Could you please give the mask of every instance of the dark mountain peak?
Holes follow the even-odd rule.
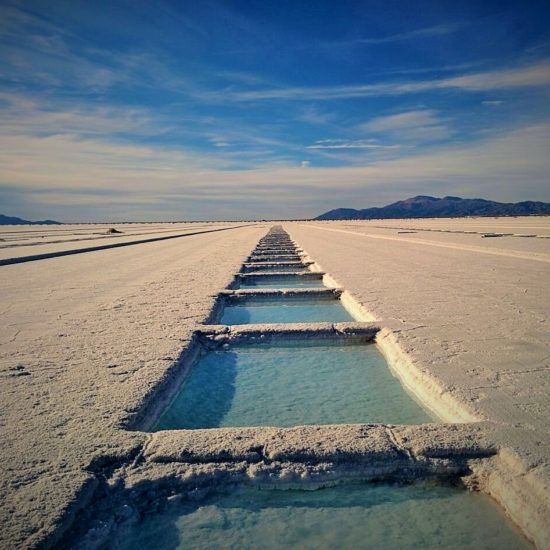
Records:
[[[322,220],[355,219],[380,219],[403,218],[484,216],[531,215],[550,215],[550,203],[531,201],[525,201],[518,203],[502,203],[479,198],[467,199],[451,196],[441,198],[419,195],[381,207],[375,207],[362,210],[348,209],[336,209],[321,215],[315,219]]]
[[[440,200],[436,198],[428,196],[418,195],[419,196],[412,197],[402,200],[396,202],[387,206],[404,205],[423,204],[427,202],[432,202]]]
[[[34,221],[30,221],[22,219],[17,217],[7,216],[0,214],[0,225],[29,225],[27,224],[36,225],[40,224],[49,225],[56,225],[61,223],[59,222],[51,220]]]
[[[430,202],[442,200],[438,198],[430,196],[419,195],[408,199],[402,202],[426,202],[426,201]]]

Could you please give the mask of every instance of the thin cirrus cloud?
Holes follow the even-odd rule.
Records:
[[[391,44],[433,37],[438,37],[453,34],[465,26],[457,22],[455,23],[444,23],[436,25],[414,29],[409,31],[398,33],[387,34],[382,36],[377,36],[359,37],[345,40],[318,42],[303,44],[287,47],[294,50],[328,49],[341,48],[346,48],[356,46],[374,46]]]
[[[391,138],[395,137],[408,142],[418,142],[435,141],[447,139],[453,135],[453,131],[448,125],[446,120],[442,119],[435,110],[413,110],[385,116],[376,117],[369,121],[357,126],[357,130],[366,133],[370,133],[381,134]]]
[[[313,144],[306,147],[308,149],[362,149],[387,150],[399,149],[403,146],[397,144],[386,145],[377,143],[373,143],[373,140],[361,140],[349,141],[338,139],[331,140],[330,138],[325,140],[318,140]]]
[[[334,100],[339,99],[389,95],[399,95],[439,90],[452,89],[467,91],[484,91],[513,88],[548,86],[550,82],[550,59],[532,65],[510,69],[480,72],[441,79],[419,80],[404,82],[381,82],[372,84],[335,86],[307,87],[293,87],[252,90],[231,92],[230,90],[224,92],[226,99],[238,101],[280,100],[282,99],[300,101],[323,100]],[[216,98],[218,94],[208,94],[212,98]]]
[[[264,161],[272,162],[281,156],[281,148],[292,149],[292,145],[243,122],[225,121],[214,117],[185,114],[178,114],[177,124],[169,109],[162,113],[149,108],[118,105],[94,106],[80,102],[67,102],[55,97],[44,98],[37,94],[25,95],[0,91],[0,103],[4,104],[0,112],[0,136],[8,146],[11,140],[15,144],[27,140],[30,145],[28,149],[21,147],[13,158],[8,157],[6,167],[19,157],[27,157],[29,152],[41,147],[42,141],[59,136],[65,136],[80,144],[82,151],[89,142],[105,143],[120,142],[123,146],[140,148],[145,143],[154,141],[153,149],[160,151],[173,148],[174,140],[180,144],[178,150],[194,159],[200,147],[190,145],[197,140],[210,144],[208,152],[203,150],[199,153],[212,164],[226,168],[242,167]],[[113,158],[107,162],[112,163],[117,160]]]
[[[0,91],[0,102],[4,103],[4,107],[0,112],[0,136],[18,136],[22,135],[45,136],[59,134],[69,134],[81,136],[113,135],[126,132],[138,136],[148,136],[160,134],[169,129],[169,123],[160,122],[158,118],[154,120],[150,113],[141,108],[102,106],[97,107],[77,105],[67,105],[53,101],[46,102],[32,96]]]
[[[363,130],[377,131],[400,130],[404,128],[408,128],[422,126],[431,126],[440,123],[434,110],[414,110],[386,116],[377,117],[361,126]]]
[[[344,45],[380,45],[432,37],[442,36],[454,33],[464,26],[459,23],[446,23],[417,29],[405,32],[378,37],[372,37],[360,38],[327,44],[327,46]]]

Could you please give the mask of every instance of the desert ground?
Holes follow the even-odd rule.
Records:
[[[264,479],[319,483],[345,478],[375,478],[402,473],[414,477],[470,471],[470,486],[490,494],[538,548],[550,548],[550,326],[550,218],[544,217],[317,222],[285,222],[281,224],[312,263],[310,269],[325,272],[325,284],[343,289],[342,300],[358,321],[342,327],[325,323],[317,329],[327,332],[376,331],[376,340],[396,377],[442,422],[416,426],[354,425],[320,427],[183,430],[149,433],[141,429],[190,359],[198,329],[228,339],[232,332],[221,326],[206,326],[221,291],[230,287],[236,274],[273,222],[54,226],[7,226],[0,229],[2,461],[1,548],[52,547],[62,545],[100,501],[110,503],[115,524],[135,494],[152,500],[175,487],[191,490],[199,482],[223,483],[227,477],[246,483]],[[274,327],[249,327],[249,331],[269,333]],[[106,233],[111,226],[124,232],[114,235]],[[297,325],[296,330],[313,331],[317,328]]]

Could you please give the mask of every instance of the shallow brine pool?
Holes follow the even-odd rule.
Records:
[[[250,258],[250,262],[299,262],[302,258],[296,254],[253,254]]]
[[[257,297],[234,303],[229,302],[225,305],[219,322],[226,325],[247,324],[270,323],[344,322],[354,320],[350,313],[343,307],[339,300],[333,299],[309,299],[287,298],[283,296],[275,299]]]
[[[270,288],[322,288],[324,287],[322,279],[315,279],[303,277],[275,277],[242,278],[240,282],[240,288],[253,288],[257,287]]]
[[[268,255],[291,254],[295,254],[302,251],[300,251],[294,248],[260,248],[253,251],[253,254]]]
[[[432,418],[404,389],[400,383],[391,373],[382,355],[374,344],[347,344],[299,341],[280,345],[238,345],[205,353],[192,368],[178,395],[161,417],[153,430],[259,426],[292,426],[318,424],[359,423],[380,423],[413,424],[431,422]]]
[[[267,266],[257,265],[250,266],[248,273],[251,271],[272,272],[289,272],[304,271],[308,271],[308,266],[301,264],[296,264],[294,265],[271,265]]]
[[[231,493],[214,495],[199,503],[173,504],[161,512],[149,514],[142,520],[118,532],[108,547],[126,550],[155,548],[161,550],[233,549],[237,550],[260,549],[270,550],[281,549],[327,550],[341,549],[398,550],[408,549],[505,550],[533,548],[487,497],[453,487],[418,484],[403,486],[377,484],[342,486],[313,491],[241,489]]]

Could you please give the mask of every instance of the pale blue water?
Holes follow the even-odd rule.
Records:
[[[261,257],[266,256],[270,257],[275,256],[288,256],[297,257],[298,260],[302,257],[298,253],[294,251],[282,250],[267,250],[263,251],[255,251],[251,257],[256,257],[260,256]]]
[[[250,257],[251,261],[256,262],[299,262],[302,258],[296,254],[287,254],[280,252],[282,253],[264,254],[254,254]]]
[[[261,256],[252,256],[249,261],[252,262],[287,262],[291,261],[294,262],[302,260],[300,256],[288,255],[279,255],[281,256],[273,255]]]
[[[269,272],[287,272],[306,271],[308,270],[308,266],[298,264],[294,265],[282,265],[260,266],[254,266],[254,271]]]
[[[255,250],[252,254],[264,256],[283,254],[296,254],[296,250],[292,249],[278,248],[267,248],[263,250]]]
[[[257,426],[287,426],[348,423],[374,423],[417,424],[433,421],[426,411],[405,391],[398,380],[392,375],[383,357],[374,344],[326,344],[322,342],[300,341],[281,345],[238,345],[228,349],[206,352],[192,369],[180,392],[159,420],[153,430]]]
[[[219,550],[276,550],[285,549],[308,550],[516,550],[532,548],[489,498],[453,487],[422,484],[400,486],[383,484],[342,486],[311,491],[243,488],[231,493],[213,495],[198,503],[173,503],[160,512],[147,514],[143,520],[118,531],[105,547],[120,550]]]
[[[251,257],[248,261],[248,263],[252,263],[275,262],[300,262],[302,258],[295,256],[297,257],[291,256],[285,256],[279,257],[269,256],[267,257]]]
[[[280,297],[280,298],[267,300],[262,298],[250,299],[240,303],[225,305],[219,323],[228,325],[243,324],[268,323],[328,322],[341,322],[354,320],[350,314],[341,304],[339,300],[333,299],[326,299],[310,300]]]
[[[288,253],[293,254],[297,252],[296,249],[290,248],[266,248],[264,249],[257,249],[253,251],[253,254],[260,254],[264,255],[273,254],[286,254]]]
[[[240,288],[254,288],[259,287],[266,288],[325,288],[321,279],[315,279],[300,277],[275,277],[269,277],[247,278],[241,279]]]

